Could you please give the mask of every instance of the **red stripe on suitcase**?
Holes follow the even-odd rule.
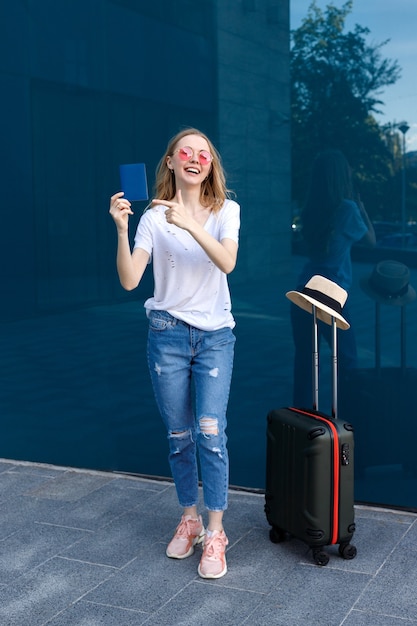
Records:
[[[314,418],[326,423],[329,427],[333,436],[333,500],[332,523],[332,532],[330,544],[338,544],[339,528],[339,505],[340,483],[340,466],[339,439],[337,429],[332,419],[316,414],[291,407],[288,407],[292,410]]]

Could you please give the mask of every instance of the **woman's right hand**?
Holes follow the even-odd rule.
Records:
[[[133,211],[131,209],[131,203],[124,197],[124,192],[118,192],[111,197],[110,202],[110,207],[109,212],[115,222],[118,232],[121,233],[127,232],[128,228],[129,215],[133,215]]]

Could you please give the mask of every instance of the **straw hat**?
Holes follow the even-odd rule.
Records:
[[[286,293],[286,297],[298,306],[310,313],[313,313],[313,304],[317,309],[317,318],[330,325],[332,316],[335,318],[337,327],[344,330],[350,329],[350,325],[342,315],[342,309],[346,301],[348,295],[345,290],[335,283],[320,275],[314,275],[307,283],[301,292],[295,291],[290,291]]]
[[[403,306],[411,302],[416,299],[416,293],[413,287],[409,284],[410,274],[409,268],[405,265],[395,260],[385,260],[376,264],[370,276],[361,279],[360,284],[365,293],[378,302],[384,304],[398,306]]]

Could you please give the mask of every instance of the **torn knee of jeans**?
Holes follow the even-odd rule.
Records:
[[[169,437],[174,438],[185,438],[191,435],[191,431],[188,429],[184,429],[186,430],[180,430],[170,431],[169,436]]]
[[[170,450],[173,455],[181,454],[184,451],[191,445],[194,443],[194,438],[193,433],[191,429],[185,429],[183,430],[179,430],[169,431],[168,436]]]
[[[200,429],[203,435],[218,435],[218,421],[216,418],[208,417],[201,417],[200,420]]]

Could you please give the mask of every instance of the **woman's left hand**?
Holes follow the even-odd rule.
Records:
[[[190,217],[186,210],[182,201],[181,190],[177,190],[174,200],[170,201],[166,200],[153,200],[152,204],[156,204],[165,206],[168,208],[165,212],[166,219],[168,223],[173,224],[180,228],[185,229],[190,226]]]
[[[189,214],[182,200],[181,192],[178,188],[176,195],[172,201],[154,199],[152,205],[159,205],[167,207],[165,211],[166,220],[167,222],[187,231],[201,247],[216,266],[224,273],[229,274],[234,268],[236,264],[237,252],[238,245],[234,240],[227,238],[219,241],[214,237],[203,227],[199,221]],[[206,217],[209,214],[207,210]]]

